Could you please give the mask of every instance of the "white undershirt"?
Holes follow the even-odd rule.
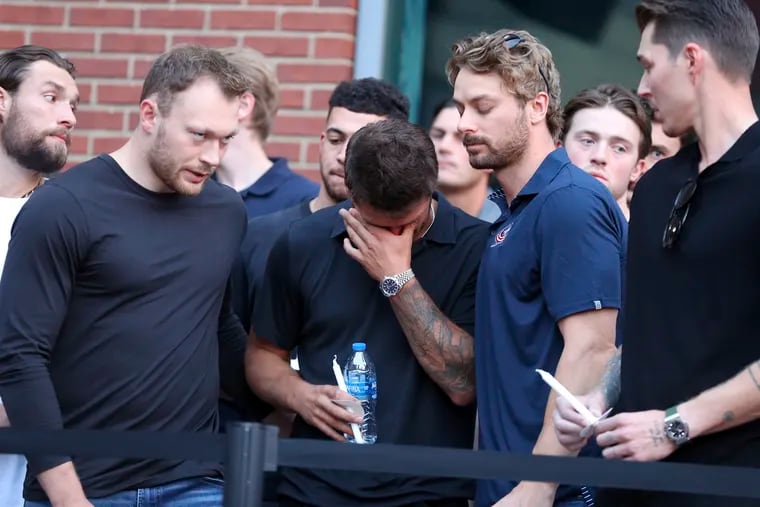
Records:
[[[23,483],[26,471],[26,459],[20,455],[8,455],[0,454],[0,497],[3,507],[23,507],[24,503],[22,496]],[[0,197],[0,266],[4,265],[7,254],[11,233],[12,226],[18,213],[29,198],[14,198]]]
[[[6,258],[8,246],[10,239],[12,226],[18,213],[24,204],[27,202],[28,198],[14,198],[0,197],[0,266],[4,264]]]

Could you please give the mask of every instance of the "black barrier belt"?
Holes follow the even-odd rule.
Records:
[[[278,462],[280,466],[317,469],[347,470],[422,476],[543,481],[568,484],[756,498],[760,498],[760,469],[671,463],[636,463],[589,458],[569,458],[507,454],[498,452],[413,446],[397,446],[378,444],[371,446],[342,444],[326,441],[295,439],[279,439]],[[220,461],[224,459],[226,436],[214,434],[85,431],[73,430],[47,432],[0,429],[0,453],[22,453],[40,455],[65,455],[99,457],[175,459],[202,461]]]
[[[661,462],[645,463],[606,460],[599,458],[576,458],[509,454],[500,452],[413,446],[396,446],[377,444],[372,446],[342,445],[327,441],[280,439],[278,465],[304,468],[403,473],[425,476],[452,477],[479,479],[505,479],[538,481],[601,487],[607,487],[756,498],[760,498],[760,469]]]
[[[35,431],[10,429],[0,429],[0,453],[9,454],[82,456],[93,457],[148,458],[173,460],[220,461],[224,460],[226,437],[222,434],[137,432],[115,432],[95,430]]]

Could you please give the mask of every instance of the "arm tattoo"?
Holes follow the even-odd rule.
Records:
[[[757,377],[756,376],[752,371],[752,367],[758,365],[760,365],[760,362],[756,363],[754,363],[747,368],[748,371],[754,383],[759,390],[760,388],[760,382],[759,382]]]
[[[617,349],[617,350],[613,356],[609,361],[602,379],[602,389],[607,407],[609,408],[614,406],[617,402],[620,394],[621,386],[621,366],[622,346]]]
[[[655,447],[657,447],[664,443],[665,443],[665,436],[664,429],[658,423],[654,423],[654,426],[650,430],[650,437],[652,438],[652,442]]]
[[[475,387],[474,363],[474,346],[472,337],[448,319],[438,308],[421,286],[418,281],[414,280],[406,285],[402,291],[392,298],[392,307],[414,354],[425,371],[449,395],[471,395]]]
[[[731,422],[735,419],[735,415],[731,410],[727,411],[723,414],[723,421],[727,423]]]

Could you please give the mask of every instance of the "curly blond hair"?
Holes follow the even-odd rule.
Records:
[[[452,47],[452,54],[447,64],[446,70],[449,83],[453,86],[460,70],[466,68],[476,73],[496,73],[501,76],[507,89],[512,93],[524,104],[541,92],[548,93],[549,98],[546,116],[547,126],[553,138],[557,140],[562,129],[562,119],[560,77],[549,49],[527,31],[502,29],[492,33],[482,33],[459,40]],[[512,47],[508,47],[507,40],[514,40]]]

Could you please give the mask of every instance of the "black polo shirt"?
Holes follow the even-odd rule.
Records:
[[[700,155],[697,144],[685,147],[676,156],[659,162],[637,185],[633,200],[629,236],[626,309],[624,327],[622,365],[622,392],[616,411],[665,410],[731,378],[760,357],[760,314],[757,307],[760,300],[760,194],[760,123],[754,123],[721,158],[698,175]],[[697,438],[677,450],[667,460],[700,463],[760,467],[760,420],[730,430]],[[626,492],[623,496],[602,493],[599,505],[696,506],[709,505],[758,506],[760,501],[707,498]],[[683,184],[693,176],[698,183],[684,227],[672,249],[663,249],[662,237],[674,200]]]
[[[286,350],[298,347],[301,376],[309,383],[336,385],[331,366],[334,354],[342,366],[350,354],[352,341],[364,341],[377,369],[378,381],[377,419],[379,443],[386,443],[471,448],[474,429],[474,407],[456,407],[418,363],[387,299],[381,293],[376,282],[344,250],[345,226],[337,210],[351,205],[347,202],[317,212],[292,224],[289,230],[278,239],[270,255],[264,281],[255,301],[253,326],[259,336]],[[488,225],[455,208],[438,195],[439,204],[436,219],[427,234],[412,247],[412,267],[419,282],[441,311],[455,323],[470,333],[474,330],[475,287],[479,262],[488,234]],[[400,506],[423,500],[471,497],[471,481],[318,470],[284,469],[281,493],[300,502],[325,507],[366,505],[381,506]],[[298,417],[294,423],[293,437],[327,439],[325,435]]]

